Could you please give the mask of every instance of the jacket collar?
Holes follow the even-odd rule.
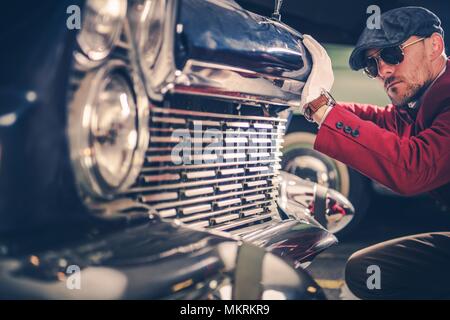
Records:
[[[441,72],[432,83],[425,91],[418,100],[414,101],[403,107],[401,107],[398,109],[408,114],[414,121],[420,113],[422,115],[429,114],[434,114],[434,110],[438,107],[437,103],[436,98],[443,97],[447,94],[449,96],[447,87],[445,88],[450,82],[450,57],[448,57],[445,66]],[[426,110],[422,110],[421,105],[425,102],[423,101],[427,101],[427,105]],[[430,102],[435,100],[436,102]]]
[[[449,61],[448,57],[447,60],[447,61],[441,71],[438,75],[428,87],[422,95],[416,100],[409,103],[407,107],[411,109],[415,109],[415,108],[420,106],[423,99],[423,98],[426,94],[432,87],[439,78],[445,73],[447,69],[447,65]]]
[[[430,125],[435,116],[441,112],[446,108],[450,108],[450,90],[447,89],[450,87],[450,59],[447,59],[446,68],[443,74],[435,80],[433,84],[426,91],[422,96],[420,100],[420,104],[424,106],[423,108],[419,107],[414,110],[417,112],[417,120],[421,121],[420,129],[424,129],[426,127]]]

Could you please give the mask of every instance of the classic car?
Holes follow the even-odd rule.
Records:
[[[354,210],[351,203],[339,193],[280,171],[281,149],[287,120],[300,99],[302,88],[311,70],[311,60],[302,43],[302,34],[279,21],[279,0],[272,19],[245,10],[232,0],[86,0],[30,2],[25,12],[23,3],[11,2],[3,11],[1,40],[3,45],[0,93],[0,298],[185,298],[250,299],[275,297],[290,298],[323,298],[320,289],[303,269],[318,254],[337,242],[334,235],[352,220]],[[68,290],[72,287],[84,286],[85,290]]]

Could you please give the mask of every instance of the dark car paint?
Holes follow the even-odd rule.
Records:
[[[76,31],[68,30],[66,26],[66,7],[82,2],[73,0],[51,1],[28,2],[28,10],[20,10],[20,4],[11,4],[12,8],[2,11],[2,15],[17,11],[22,15],[9,28],[12,32],[1,35],[2,47],[10,50],[1,50],[2,71],[0,75],[0,114],[2,118],[8,115],[14,115],[17,120],[10,125],[0,126],[0,142],[1,146],[0,171],[0,233],[18,228],[32,228],[48,224],[77,218],[82,208],[76,192],[68,151],[66,133],[66,106],[68,87],[68,76],[72,66],[72,55]],[[34,92],[36,96],[35,101],[26,101],[27,92]]]
[[[221,286],[230,284],[235,291],[235,279],[242,269],[262,267],[262,260],[248,266],[249,261],[243,264],[240,259],[247,259],[241,256],[242,247],[246,246],[247,253],[254,252],[265,260],[266,267],[277,267],[280,260],[256,247],[240,244],[229,238],[198,231],[156,220],[145,224],[98,234],[92,231],[87,238],[68,244],[33,251],[26,247],[21,254],[16,242],[15,254],[4,253],[0,263],[0,298],[5,299],[43,298],[48,299],[194,299],[219,299],[221,295],[218,290]],[[284,293],[288,299],[324,299],[323,293],[307,273],[300,269],[291,273],[292,285],[281,280],[286,276],[273,272],[264,274],[258,283],[249,282],[245,285],[261,286],[260,296],[266,290],[276,290]],[[80,268],[80,290],[66,287],[72,283],[70,269],[73,265]],[[249,296],[234,292],[234,298],[249,298]],[[0,248],[7,251],[7,245],[3,244]]]
[[[287,29],[267,18],[242,9],[234,0],[190,0],[181,2],[179,14],[179,23],[183,24],[183,29],[177,54],[179,67],[183,66],[187,59],[193,59],[229,65],[272,76],[283,76],[301,81],[306,81],[312,67],[310,56],[301,42],[302,38],[300,34],[292,30]],[[199,12],[202,12],[202,18],[198,18]]]

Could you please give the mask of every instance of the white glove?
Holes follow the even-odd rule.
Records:
[[[334,84],[334,77],[331,60],[326,51],[316,40],[309,35],[304,35],[303,43],[310,53],[312,57],[313,66],[309,77],[303,89],[300,104],[302,114],[305,105],[320,96],[322,89],[323,89],[329,92]]]

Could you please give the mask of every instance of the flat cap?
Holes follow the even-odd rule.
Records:
[[[358,70],[364,68],[365,64],[365,52],[367,49],[374,48],[380,49],[388,47],[400,45],[412,36],[427,37],[436,32],[444,36],[444,31],[441,25],[440,19],[431,11],[422,7],[403,7],[394,9],[381,14],[380,21],[380,28],[375,28],[371,29],[366,25],[350,57],[349,61],[350,67],[354,70]]]

